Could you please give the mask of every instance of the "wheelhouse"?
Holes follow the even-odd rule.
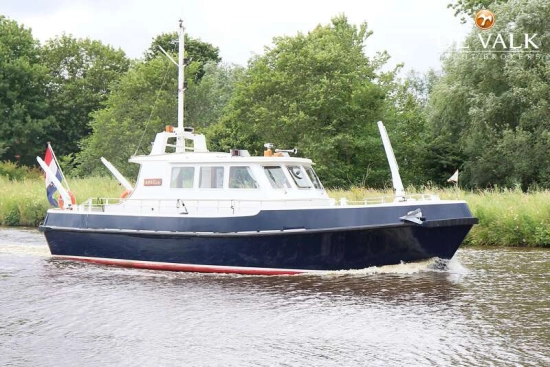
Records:
[[[274,192],[291,197],[328,198],[328,197],[309,160],[300,158],[288,158],[286,162],[282,162],[262,157],[249,157],[245,159],[224,159],[214,162],[197,160],[192,162],[185,160],[175,160],[167,163],[154,160],[145,160],[141,162],[140,173],[132,198],[149,197],[163,197],[208,196],[214,198],[219,194],[226,197],[230,196],[237,199],[240,192],[243,198],[272,196]]]

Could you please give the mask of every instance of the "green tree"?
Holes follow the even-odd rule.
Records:
[[[426,136],[424,170],[426,177],[437,185],[445,185],[446,181],[456,169],[462,170],[465,157],[461,138],[468,127],[468,122],[465,118],[468,114],[468,106],[465,102],[469,94],[468,87],[454,82],[454,78],[460,78],[460,73],[454,69],[457,67],[456,62],[452,57],[444,62],[444,73],[437,81],[431,90],[425,113],[426,119]]]
[[[47,134],[51,129],[56,120],[49,115],[49,96],[46,91],[46,86],[49,80],[47,67],[42,64],[39,43],[34,39],[30,30],[12,20],[0,15],[0,147],[3,147],[0,156],[0,160],[16,161],[19,157],[21,164],[34,165],[36,155],[43,155],[46,146]]]
[[[433,179],[426,167],[426,162],[434,152],[427,151],[426,146],[430,144],[426,129],[426,120],[425,111],[429,95],[438,75],[432,70],[423,75],[411,71],[404,79],[395,81],[388,98],[388,102],[386,106],[385,123],[388,127],[388,131],[399,167],[402,180],[405,186],[411,185],[420,186]]]
[[[211,128],[210,136],[220,150],[239,147],[261,154],[264,142],[274,143],[279,148],[298,147],[300,154],[317,162],[316,169],[326,185],[344,187],[367,184],[381,186],[388,180],[389,176],[381,142],[376,125],[377,121],[383,119],[387,88],[394,76],[393,72],[383,73],[379,71],[389,57],[384,53],[372,58],[366,57],[363,51],[369,34],[366,23],[356,26],[349,24],[347,18],[342,15],[333,19],[331,24],[317,27],[306,35],[301,33],[293,37],[276,37],[272,48],[267,48],[266,53],[251,60],[246,74],[237,84],[221,123]]]
[[[163,130],[165,125],[177,125],[177,69],[167,58],[159,56],[147,62],[138,62],[125,74],[116,85],[104,104],[104,108],[91,113],[91,123],[92,133],[81,142],[82,151],[78,154],[76,160],[79,165],[76,173],[82,175],[107,173],[99,158],[103,156],[113,163],[122,173],[132,177],[137,173],[137,166],[128,163],[128,158],[135,154],[148,154],[150,150],[150,144],[154,139],[156,133]],[[193,80],[198,68],[199,63],[191,63],[186,69],[186,79],[189,83],[189,90],[193,89]]]
[[[245,72],[245,68],[237,65],[216,64],[212,61],[204,65],[203,70],[204,74],[199,83],[194,85],[188,92],[186,96],[186,119],[189,124],[196,128],[206,128],[221,121],[225,108],[232,95],[235,86]]]
[[[118,82],[104,104],[104,108],[92,113],[90,126],[93,130],[92,134],[81,142],[82,152],[78,154],[76,161],[80,165],[75,174],[85,175],[95,172],[106,172],[98,157],[104,156],[118,166],[122,172],[131,176],[137,172],[137,166],[128,164],[127,159],[134,154],[147,154],[150,149],[150,144],[159,130],[163,130],[165,125],[177,125],[177,69],[156,46],[160,45],[175,58],[178,52],[177,32],[158,35],[154,40],[151,46],[145,53],[145,61],[138,61],[131,68]],[[218,48],[185,35],[185,45],[186,57],[190,60],[185,69],[185,78],[187,85],[185,96],[185,125],[203,129],[220,120],[225,105],[229,99],[235,82],[243,73],[242,67],[219,64]]]
[[[116,50],[95,40],[85,39],[76,39],[70,35],[62,35],[47,41],[43,48],[43,64],[49,68],[51,77],[48,87],[48,91],[50,98],[50,114],[55,117],[57,124],[55,129],[50,132],[52,142],[58,155],[64,155],[79,152],[78,142],[92,131],[89,125],[91,112],[99,110],[111,91],[113,85],[128,69],[130,63],[122,50]]]
[[[428,118],[433,140],[441,142],[439,146],[454,147],[446,156],[447,160],[459,156],[463,157],[463,169],[462,182],[469,186],[483,187],[493,185],[520,186],[526,190],[531,184],[550,188],[550,160],[547,153],[550,146],[550,68],[548,57],[550,53],[550,25],[546,20],[550,15],[550,5],[547,1],[535,0],[529,1],[512,0],[492,4],[491,8],[498,20],[490,31],[473,30],[467,39],[468,53],[453,51],[444,63],[444,74],[434,88],[430,98]],[[509,49],[509,44],[494,43],[498,34],[503,35],[506,43],[511,33],[515,40],[525,40],[525,34],[529,34],[535,45],[521,51]],[[493,39],[489,46],[485,47],[479,38],[487,40],[490,35]]]

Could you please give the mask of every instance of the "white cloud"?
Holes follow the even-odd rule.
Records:
[[[452,42],[459,42],[469,30],[468,26],[460,25],[459,21],[446,6],[447,2],[439,0],[407,1],[394,0],[374,1],[341,0],[337,1],[285,0],[270,2],[247,0],[226,1],[222,0],[159,0],[155,1],[135,0],[76,0],[72,1],[62,0],[39,1],[22,0],[4,0],[0,13],[32,28],[34,36],[43,41],[65,32],[78,37],[89,37],[123,49],[131,57],[140,57],[155,36],[161,33],[177,30],[177,20],[183,18],[189,34],[219,47],[224,62],[245,64],[253,53],[262,53],[265,46],[270,45],[273,37],[294,34],[311,30],[319,23],[326,24],[337,14],[344,13],[352,23],[359,24],[365,20],[374,34],[367,42],[366,52],[371,55],[378,51],[387,50],[392,57],[392,63],[405,62],[406,69],[413,69],[423,72],[431,68],[439,68],[439,55]]]

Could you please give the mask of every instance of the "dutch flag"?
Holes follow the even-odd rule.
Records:
[[[61,170],[57,164],[56,161],[53,150],[50,144],[48,143],[45,155],[44,161],[51,171],[55,174],[56,178],[60,181],[62,180],[62,175]],[[49,176],[50,175],[45,174],[45,182],[46,188],[47,198],[50,204],[54,207],[59,207],[57,200],[53,198],[53,194],[57,191],[57,189],[52,181]]]

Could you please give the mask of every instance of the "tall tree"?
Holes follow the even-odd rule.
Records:
[[[389,126],[388,131],[399,167],[402,180],[405,186],[410,185],[419,186],[424,185],[432,179],[429,172],[426,168],[426,161],[431,159],[433,152],[427,151],[426,146],[430,144],[426,130],[426,120],[425,111],[430,92],[439,76],[431,69],[424,76],[412,71],[403,79],[396,79],[388,98],[388,102],[385,108],[385,124]]]
[[[78,168],[77,173],[84,175],[106,172],[99,159],[102,155],[109,160],[119,168],[122,173],[132,176],[137,173],[137,167],[128,163],[128,158],[136,153],[141,154],[147,154],[150,150],[150,142],[154,140],[155,134],[164,129],[164,125],[177,125],[177,69],[168,59],[159,56],[147,62],[138,62],[123,76],[105,102],[104,108],[91,113],[92,120],[90,124],[93,133],[81,142],[82,151],[77,155]],[[198,63],[191,63],[186,69],[186,77],[191,91],[194,85],[193,80],[198,67]]]
[[[46,85],[49,80],[47,67],[43,65],[38,41],[34,39],[30,30],[14,21],[0,15],[0,147],[4,146],[0,155],[0,160],[20,161],[23,165],[35,165],[35,156],[43,153],[47,139],[45,132],[50,131],[56,119],[49,116],[49,97],[46,92]]]
[[[393,73],[380,72],[388,57],[385,53],[369,59],[364,53],[365,43],[371,33],[364,22],[359,26],[351,25],[344,15],[333,18],[331,24],[317,27],[309,33],[275,38],[273,47],[267,48],[265,54],[250,61],[246,75],[238,82],[221,123],[211,128],[210,135],[219,150],[240,147],[260,154],[265,142],[273,143],[280,148],[289,148],[297,146],[302,155],[314,159],[317,163],[316,169],[328,186],[348,187],[352,185],[383,185],[389,177],[376,122],[383,118],[387,89],[383,83],[393,79]]]
[[[188,91],[186,95],[186,107],[185,105],[187,123],[196,128],[206,128],[213,124],[218,123],[222,119],[226,106],[232,95],[235,85],[243,76],[245,72],[245,68],[237,65],[216,64],[213,62],[208,62],[202,69],[204,74],[199,83],[194,85]]]
[[[511,0],[506,2],[492,4],[491,9],[496,15],[497,22],[489,32],[473,29],[465,43],[469,52],[454,51],[444,63],[444,75],[435,86],[430,98],[428,119],[433,132],[434,141],[439,140],[442,146],[455,147],[447,157],[457,154],[458,148],[463,158],[463,183],[472,186],[484,187],[491,185],[520,186],[526,190],[532,184],[550,188],[550,159],[547,154],[550,144],[550,65],[547,56],[550,51],[550,25],[546,20],[550,15],[550,3],[542,0]],[[510,36],[516,41],[515,48],[521,39],[521,49],[512,49]]]
[[[158,49],[156,45],[160,44],[169,54],[176,55],[178,50],[177,44],[172,41],[177,38],[176,33],[158,35],[145,56],[146,61],[137,61],[115,86],[104,104],[104,108],[92,113],[90,126],[92,130],[92,134],[80,142],[82,150],[77,156],[76,160],[80,167],[74,172],[81,175],[106,172],[98,157],[104,156],[118,166],[123,173],[134,175],[137,171],[137,166],[128,164],[127,159],[135,153],[144,154],[149,152],[150,144],[156,133],[167,125],[177,125],[177,69]],[[242,68],[235,66],[219,65],[218,49],[211,45],[186,37],[186,56],[190,61],[185,70],[185,79],[187,83],[185,114],[185,125],[204,128],[220,119],[223,110],[233,90],[233,85],[242,73]],[[196,77],[202,73],[202,78]]]
[[[130,63],[122,50],[116,50],[95,40],[85,39],[77,39],[69,35],[62,35],[47,41],[43,48],[43,63],[50,69],[51,79],[48,87],[50,98],[50,114],[55,117],[57,124],[56,129],[50,132],[52,141],[58,155],[64,155],[79,152],[78,142],[90,133],[90,113],[99,110],[109,94],[113,85],[128,69]]]

